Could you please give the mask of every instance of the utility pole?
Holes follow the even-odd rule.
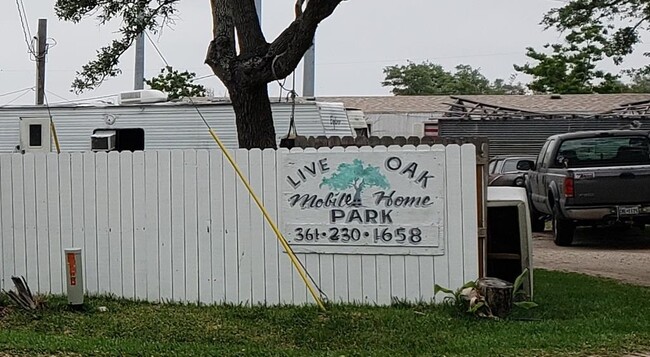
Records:
[[[47,52],[47,19],[39,19],[38,24],[37,44],[36,55],[35,53],[37,67],[36,86],[36,105],[43,105],[45,96],[45,68]]]
[[[135,52],[134,89],[136,90],[140,90],[144,89],[144,76],[145,46],[144,31],[138,35],[135,42],[136,46]]]
[[[312,45],[307,51],[304,56],[303,63],[303,97],[315,97],[315,39]]]

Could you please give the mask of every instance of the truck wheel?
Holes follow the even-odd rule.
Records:
[[[557,208],[554,208],[553,223],[554,243],[559,246],[570,246],[572,243],[576,227],[575,223],[569,220],[564,219],[560,218]]]

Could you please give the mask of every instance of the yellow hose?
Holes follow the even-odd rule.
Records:
[[[291,261],[301,277],[318,306],[324,311],[326,310],[323,302],[308,279],[306,273],[295,254],[266,209],[253,190],[250,184],[241,171],[239,167],[221,141],[210,127],[209,132],[226,157],[249,192],[251,196],[263,214],[267,222],[270,226],[291,260]]]
[[[60,155],[60,146],[56,130],[55,125],[52,119],[50,119],[50,125],[52,136],[54,140],[55,146],[58,155],[59,153]]]

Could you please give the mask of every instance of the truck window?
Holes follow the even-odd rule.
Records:
[[[536,169],[540,169],[542,166],[543,161],[545,157],[546,152],[548,149],[549,145],[551,141],[546,141],[541,149],[536,161]]]
[[[554,160],[554,166],[571,168],[625,165],[637,165],[650,164],[650,141],[648,137],[640,136],[615,136],[611,137],[602,137],[573,139],[567,140],[562,143]]]

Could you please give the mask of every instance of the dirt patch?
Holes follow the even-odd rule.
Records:
[[[626,229],[606,228],[577,228],[573,246],[569,247],[558,247],[553,243],[552,234],[548,232],[541,234],[536,233],[533,237],[533,263],[535,267],[547,269],[582,273],[595,276],[611,278],[637,285],[650,286],[650,225],[644,230],[633,228]]]

